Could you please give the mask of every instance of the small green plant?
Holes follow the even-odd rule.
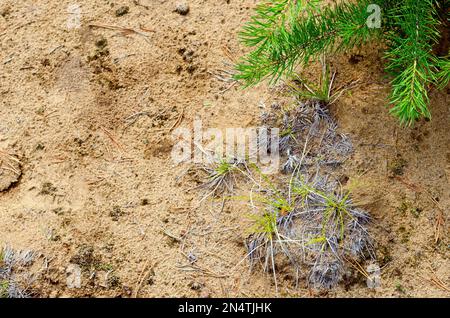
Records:
[[[253,222],[248,231],[250,235],[248,242],[249,258],[252,260],[260,258],[264,258],[264,270],[267,271],[270,263],[273,274],[274,281],[277,292],[278,292],[275,264],[275,255],[278,251],[275,247],[275,243],[279,243],[281,239],[280,234],[278,229],[279,225],[279,220],[293,212],[294,207],[289,201],[289,200],[281,196],[280,192],[269,180],[269,186],[273,192],[271,195],[262,195],[255,198],[251,198],[251,201],[257,201],[263,205],[263,213],[250,215],[250,220]],[[283,245],[282,247],[283,251],[287,252]]]
[[[237,66],[238,73],[235,78],[242,81],[247,86],[253,85],[268,77],[273,82],[279,80],[282,75],[291,75],[298,65],[305,66],[312,60],[324,55],[347,51],[371,41],[379,41],[387,47],[385,55],[386,69],[393,76],[390,100],[392,113],[397,116],[402,124],[409,125],[421,117],[430,118],[428,90],[433,85],[445,86],[450,80],[449,57],[439,57],[433,53],[433,46],[439,41],[440,35],[438,30],[440,25],[447,23],[448,0],[375,0],[341,1],[334,5],[324,4],[319,0],[264,0],[256,9],[256,13],[240,34],[243,43],[254,49],[245,56]],[[379,25],[372,21],[377,13],[377,7],[380,12]],[[322,99],[326,98],[326,91],[321,89],[317,91]]]
[[[235,167],[231,162],[224,159],[220,160],[217,166],[214,171],[215,171],[215,175],[211,176],[212,179],[216,179],[221,177],[227,174],[232,172]]]
[[[256,260],[261,260],[265,271],[272,269],[275,285],[277,284],[274,259],[277,254],[285,256],[290,262],[294,269],[298,270],[307,258],[310,262],[309,283],[318,288],[330,288],[334,286],[341,280],[344,270],[344,262],[347,258],[364,259],[368,257],[373,257],[371,241],[366,228],[371,217],[364,211],[357,208],[350,197],[350,190],[344,191],[338,182],[320,176],[308,177],[295,169],[292,175],[288,186],[277,188],[267,178],[261,178],[268,187],[261,184],[254,185],[259,189],[264,189],[258,194],[252,194],[248,200],[257,212],[250,217],[252,224],[249,228],[250,235],[246,241],[248,254],[251,264]]]
[[[27,272],[27,268],[34,263],[35,253],[31,251],[16,251],[8,246],[0,249],[0,298],[26,298],[30,296],[29,285],[31,282],[31,274]]]
[[[0,280],[0,298],[8,298],[9,282],[6,280]]]
[[[276,229],[277,221],[277,217],[275,212],[267,212],[262,215],[251,215],[250,217],[254,224],[248,229],[251,234],[263,234],[266,238],[271,239],[275,233],[277,228]]]
[[[398,292],[402,294],[406,294],[406,291],[404,287],[401,283],[402,282],[397,281],[395,285],[395,290]]]
[[[201,187],[211,190],[209,194],[205,198],[210,195],[215,195],[220,194],[226,192],[224,191],[232,192],[236,181],[236,177],[234,173],[238,170],[240,165],[245,165],[245,161],[240,161],[236,159],[231,159],[223,158],[216,161],[211,165],[203,167],[203,169],[208,175],[208,179]]]
[[[326,103],[331,103],[334,96],[331,92],[333,83],[335,77],[335,73],[331,74],[329,66],[322,60],[322,72],[318,84],[311,83],[311,82],[304,79],[296,73],[292,74],[292,80],[287,82],[287,84],[300,99],[307,100],[317,100],[322,101]]]
[[[292,192],[301,199],[302,205],[309,195],[319,197],[324,207],[323,211],[324,215],[321,224],[321,228],[320,235],[315,237],[310,240],[310,244],[319,243],[326,243],[327,233],[328,229],[331,228],[338,231],[340,240],[344,240],[346,218],[353,219],[352,215],[349,211],[349,201],[350,191],[345,194],[341,193],[337,195],[325,193],[325,192],[311,186],[306,183],[300,177],[299,184],[295,185],[292,185]]]
[[[209,193],[200,201],[219,190],[231,190],[239,175],[251,183],[251,190],[249,195],[222,196],[222,208],[225,200],[237,200],[247,202],[251,210],[247,216],[250,224],[246,229],[247,236],[245,242],[247,253],[238,265],[247,258],[252,268],[255,263],[260,263],[264,271],[272,273],[276,291],[278,292],[277,271],[276,260],[280,258],[289,261],[297,282],[305,268],[309,269],[307,281],[310,286],[321,289],[334,287],[342,280],[349,258],[353,260],[374,258],[372,242],[367,226],[370,221],[370,215],[352,202],[349,186],[345,191],[339,182],[332,175],[329,170],[338,167],[340,160],[352,154],[352,144],[350,139],[337,131],[338,127],[320,100],[323,96],[329,100],[332,81],[325,80],[321,89],[322,95],[310,103],[301,103],[290,110],[282,109],[282,118],[273,116],[274,120],[281,121],[281,137],[278,142],[287,160],[283,167],[283,175],[266,175],[255,163],[241,159],[211,159],[207,165],[201,165],[202,169],[207,172],[207,177],[200,187],[210,189]],[[330,78],[328,69],[324,68],[324,78]]]
[[[440,88],[444,88],[446,86],[450,83],[450,60],[441,60],[440,63],[440,67],[441,69],[437,77],[441,79],[440,85]]]

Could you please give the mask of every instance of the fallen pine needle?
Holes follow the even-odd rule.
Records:
[[[89,27],[94,28],[100,28],[110,30],[119,31],[123,36],[127,36],[131,34],[136,34],[144,37],[144,40],[150,43],[149,39],[148,38],[149,35],[144,32],[156,32],[153,30],[140,28],[142,31],[132,28],[115,26],[111,25],[97,24],[89,24]]]

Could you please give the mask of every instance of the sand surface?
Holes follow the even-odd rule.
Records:
[[[270,106],[272,102],[289,103],[291,98],[280,95],[266,84],[244,90],[231,82],[221,80],[244,50],[236,36],[258,2],[251,0],[188,0],[190,12],[186,16],[175,12],[177,2],[169,0],[109,1],[1,0],[0,5],[0,150],[21,161],[20,167],[6,154],[2,155],[2,164],[10,163],[21,172],[20,178],[9,170],[0,175],[0,195],[0,245],[36,251],[41,255],[30,270],[36,277],[31,287],[36,297],[157,297],[276,297],[272,276],[256,268],[250,273],[243,243],[246,236],[245,219],[247,205],[241,202],[199,202],[204,193],[194,189],[202,179],[187,164],[175,165],[171,158],[173,140],[170,133],[177,127],[191,127],[195,118],[200,118],[205,127],[251,127],[259,124],[260,104]],[[367,288],[365,278],[357,273],[334,290],[323,292],[309,290],[303,281],[296,287],[289,274],[279,270],[279,296],[296,297],[446,297],[450,295],[436,280],[450,286],[448,225],[440,226],[439,241],[435,242],[437,218],[447,219],[450,203],[450,89],[431,92],[432,121],[419,121],[413,128],[401,128],[386,107],[390,84],[383,73],[382,50],[370,44],[351,54],[332,57],[330,66],[337,71],[336,86],[343,86],[359,79],[359,85],[346,92],[330,109],[343,130],[351,136],[356,152],[344,166],[345,176],[359,184],[357,196],[369,203],[365,207],[375,219],[370,229],[376,241],[378,262],[382,269],[382,286],[377,291]],[[81,288],[68,288],[67,281],[73,262],[96,270],[82,273]],[[128,13],[118,17],[117,11],[123,4],[129,7]],[[70,5],[80,5],[80,25],[75,24],[76,7]],[[317,66],[313,64],[308,71],[312,78],[317,77]],[[189,261],[193,254],[196,260],[194,266]]]

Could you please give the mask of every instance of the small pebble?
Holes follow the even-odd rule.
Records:
[[[116,16],[119,17],[120,17],[128,13],[129,13],[129,7],[127,6],[123,6],[119,8],[118,8],[115,13]]]
[[[190,10],[189,6],[185,3],[180,3],[176,5],[175,13],[176,12],[181,15],[183,15],[183,16],[188,14]]]
[[[189,286],[192,290],[198,291],[202,290],[203,286],[204,288],[203,284],[196,282],[191,282],[190,281]]]

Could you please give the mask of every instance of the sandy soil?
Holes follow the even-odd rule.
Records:
[[[265,84],[245,90],[217,78],[244,52],[235,35],[251,14],[257,0],[189,0],[190,11],[186,16],[174,12],[177,2],[160,0],[118,1],[23,1],[1,0],[0,8],[0,149],[20,159],[21,169],[7,158],[21,173],[20,179],[0,195],[0,244],[42,253],[31,270],[36,278],[31,288],[37,297],[66,297],[71,296],[174,297],[259,297],[276,296],[271,276],[257,269],[250,273],[245,258],[245,205],[238,202],[204,202],[199,204],[202,193],[191,189],[198,184],[199,176],[186,165],[174,165],[170,157],[173,142],[171,132],[178,126],[190,127],[195,118],[201,118],[205,127],[248,127],[258,125],[259,104],[269,105],[275,100],[289,104],[290,98],[278,95]],[[376,240],[378,261],[382,268],[382,287],[378,290],[367,289],[364,276],[356,274],[337,289],[327,292],[310,291],[303,283],[296,289],[288,274],[280,273],[280,295],[292,297],[322,296],[327,297],[446,297],[450,295],[436,280],[450,287],[448,224],[440,227],[439,241],[435,243],[436,219],[447,220],[450,203],[450,89],[431,93],[432,121],[420,121],[414,128],[401,128],[385,107],[389,90],[388,80],[384,78],[380,49],[370,45],[351,54],[334,57],[330,65],[337,70],[337,87],[360,79],[360,85],[345,93],[331,109],[343,131],[350,134],[355,146],[355,154],[345,166],[346,177],[360,185],[357,195],[368,202],[367,208],[374,218],[372,233]],[[95,276],[87,270],[83,272],[81,288],[67,288],[67,270],[71,262],[95,271]],[[77,3],[81,9],[81,27],[68,29],[67,20],[73,18],[67,7]],[[0,175],[0,185],[12,183],[17,176],[10,172]],[[125,4],[130,11],[118,17],[117,10]],[[197,258],[194,267],[190,266],[188,256]],[[317,69],[312,67],[309,71],[312,77]]]

